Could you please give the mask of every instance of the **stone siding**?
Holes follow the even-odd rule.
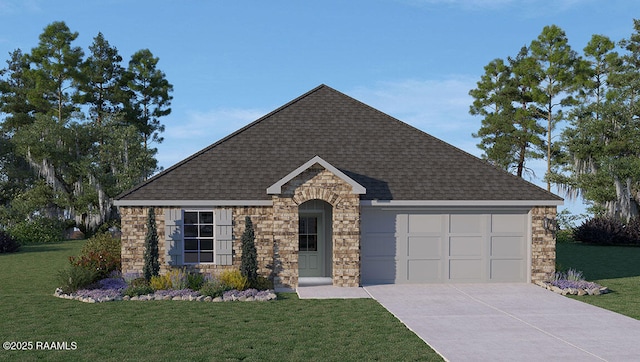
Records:
[[[358,286],[360,282],[360,220],[359,195],[353,193],[351,185],[319,165],[315,165],[283,185],[281,195],[273,195],[274,223],[274,263],[276,267],[275,282],[277,286],[287,288],[296,288],[298,283],[298,206],[309,200],[322,200],[332,205],[332,240],[326,242],[332,242],[332,281],[334,286],[353,287]]]
[[[241,237],[245,227],[245,216],[250,216],[254,225],[255,241],[258,257],[258,274],[265,277],[271,277],[273,260],[272,213],[272,207],[233,207],[233,248],[234,252],[232,265],[199,264],[183,266],[188,269],[213,275],[219,274],[222,270],[240,267],[242,246],[241,245]],[[148,207],[120,207],[122,232],[121,264],[123,273],[142,273],[144,264],[144,247],[147,230]],[[172,268],[166,261],[165,220],[165,209],[182,209],[174,207],[155,207],[159,254],[160,273],[163,274]]]
[[[532,238],[531,253],[531,282],[541,281],[545,281],[552,277],[555,272],[556,250],[555,224],[557,209],[555,206],[543,206],[539,207],[534,207],[531,212],[532,216],[532,227],[531,234]],[[545,229],[544,224],[545,217],[549,220],[548,225],[548,229]]]

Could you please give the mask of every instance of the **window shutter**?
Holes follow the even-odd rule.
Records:
[[[183,240],[182,235],[182,210],[178,209],[165,209],[165,260],[167,264],[175,266],[176,265],[182,265]]]
[[[232,224],[232,209],[216,209],[214,213],[215,215],[215,262],[219,265],[232,265],[232,233],[233,229]]]

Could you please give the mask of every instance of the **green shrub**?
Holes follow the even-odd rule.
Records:
[[[251,284],[255,283],[257,279],[257,253],[255,245],[255,236],[252,222],[250,216],[245,216],[245,230],[242,235],[241,239],[242,245],[242,250],[240,271],[242,275],[246,277]]]
[[[58,272],[58,281],[63,292],[67,294],[72,293],[88,286],[96,281],[96,271],[73,265]]]
[[[562,229],[564,230],[559,230],[556,235],[556,242],[559,243],[571,243],[575,242],[574,238],[573,237],[573,230],[567,229]]]
[[[147,285],[142,285],[130,286],[125,289],[123,293],[123,295],[131,297],[150,294],[154,292],[154,290],[150,285],[146,284]]]
[[[219,278],[221,282],[229,286],[233,289],[239,290],[240,291],[244,290],[248,288],[249,284],[247,277],[242,275],[239,270],[232,269],[228,269],[221,273]]]
[[[187,288],[196,291],[200,289],[203,285],[205,282],[205,278],[203,274],[192,272],[191,272],[187,274]]]
[[[40,217],[33,220],[26,220],[18,223],[12,226],[8,229],[9,234],[17,240],[21,244],[45,243],[58,242],[62,240],[65,227],[65,223],[61,221],[43,217]]]
[[[258,276],[256,280],[252,283],[251,282],[251,287],[256,289],[259,290],[270,290],[274,289],[273,281],[267,278],[262,276]]]
[[[145,239],[145,247],[143,256],[144,260],[143,273],[146,280],[150,281],[151,277],[159,275],[159,260],[158,239],[154,208],[149,208],[147,220],[147,231]]]
[[[10,235],[6,232],[2,230],[0,230],[0,253],[9,253],[17,251],[20,247],[20,244]]]
[[[121,243],[120,239],[114,238],[107,234],[98,234],[87,240],[83,247],[79,256],[69,258],[71,264],[85,268],[95,270],[99,279],[105,278],[113,271],[120,270],[121,264]]]
[[[199,290],[200,295],[208,296],[213,298],[217,297],[221,297],[225,292],[234,289],[234,288],[228,285],[217,279],[214,279],[209,281],[205,282]]]

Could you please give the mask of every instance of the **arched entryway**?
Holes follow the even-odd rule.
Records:
[[[333,248],[332,237],[333,232],[332,228],[333,210],[332,205],[320,199],[312,199],[299,205],[298,210],[298,271],[299,277],[311,283],[322,283],[322,280],[331,285],[332,267],[332,256]]]

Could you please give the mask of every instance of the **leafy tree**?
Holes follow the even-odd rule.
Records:
[[[148,212],[147,227],[147,231],[145,239],[144,263],[143,270],[144,277],[147,282],[151,281],[151,277],[159,275],[159,263],[158,238],[155,217],[155,212],[153,208],[149,208]]]
[[[242,235],[241,239],[242,243],[242,251],[240,271],[243,276],[247,277],[249,283],[254,284],[257,280],[257,253],[255,245],[255,236],[252,222],[250,216],[245,216],[245,230]]]
[[[150,139],[159,141],[162,130],[159,118],[169,113],[171,86],[156,67],[157,59],[147,50],[136,53],[127,71],[121,66],[122,59],[115,48],[99,32],[89,49],[89,57],[83,61],[84,51],[73,45],[79,34],[70,30],[64,22],[55,22],[45,27],[37,47],[25,55],[19,49],[11,53],[6,67],[0,71],[0,217],[5,224],[27,219],[35,215],[46,215],[51,218],[70,217],[90,232],[102,223],[118,216],[112,200],[118,194],[149,176],[157,169],[156,149],[147,146]],[[142,124],[151,124],[145,129]]]

